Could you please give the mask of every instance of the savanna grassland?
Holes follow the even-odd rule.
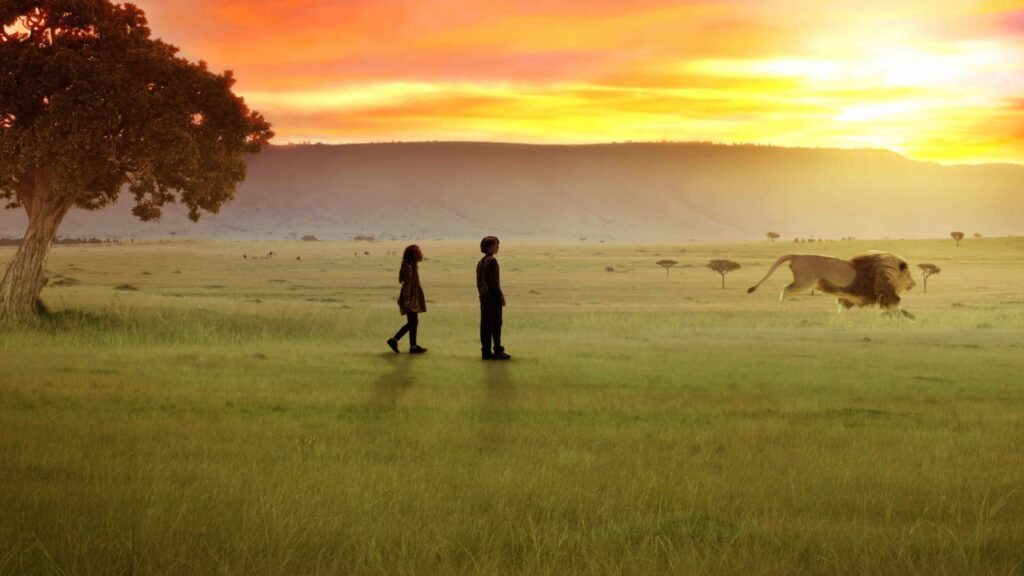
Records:
[[[1024,574],[1024,238],[951,240],[649,245],[505,243],[499,256],[507,298],[505,340],[512,362],[486,363],[479,360],[473,243],[425,242],[421,275],[430,311],[421,318],[420,343],[431,350],[426,356],[393,355],[383,341],[399,327],[396,244],[160,242],[55,248],[49,262],[46,319],[0,332],[0,574]],[[919,286],[903,299],[915,322],[883,317],[876,308],[837,315],[833,298],[809,294],[779,306],[777,295],[790,273],[783,268],[753,296],[745,293],[778,255],[791,251],[851,255],[870,248],[892,250],[910,259]],[[726,290],[704,264],[713,257],[734,259],[744,267],[727,276]],[[940,265],[925,295],[916,263]],[[668,277],[656,260],[678,260]],[[0,266],[14,254],[4,247]]]

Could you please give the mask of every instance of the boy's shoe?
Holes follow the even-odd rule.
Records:
[[[486,351],[482,352],[482,359],[485,360],[489,360],[493,359],[493,354],[489,351]]]
[[[396,340],[392,338],[387,340],[387,343],[394,353],[398,354],[400,353],[397,341]]]
[[[426,353],[427,349],[417,345],[410,348],[409,353],[412,354],[419,354]]]
[[[502,351],[503,352],[496,352],[492,354],[492,359],[495,360],[507,360],[511,359],[511,356]]]

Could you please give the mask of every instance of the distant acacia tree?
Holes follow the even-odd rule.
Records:
[[[659,266],[665,268],[666,272],[666,277],[668,277],[670,268],[675,266],[678,262],[673,260],[669,260],[661,260],[655,263]]]
[[[710,261],[707,265],[708,268],[721,275],[721,288],[725,290],[725,276],[730,272],[740,269],[741,265],[737,262],[725,259],[715,259]]]
[[[950,233],[950,235],[955,241],[957,246],[961,245],[960,244],[960,241],[965,237],[965,233],[958,231],[954,231]]]
[[[193,63],[177,56],[178,49],[152,37],[143,11],[129,3],[115,4],[108,0],[5,0],[0,3],[0,198],[8,201],[6,208],[24,208],[29,218],[26,233],[0,284],[0,319],[28,316],[34,311],[45,281],[44,270],[50,246],[64,217],[72,207],[94,211],[114,203],[123,187],[135,197],[134,216],[144,221],[159,220],[164,204],[179,202],[187,207],[190,219],[198,221],[201,211],[215,213],[230,199],[247,172],[243,153],[259,151],[273,135],[268,122],[232,92],[233,73],[214,74],[203,62]]]
[[[974,233],[973,236],[974,238],[978,239],[982,238],[982,235],[979,233]]]
[[[918,265],[918,268],[922,271],[923,281],[923,288],[925,293],[927,292],[928,278],[932,275],[940,273],[941,269],[937,266],[933,264],[929,263],[923,263]]]
[[[770,239],[771,242],[773,242],[781,237],[781,235],[775,232],[767,232],[766,237]]]

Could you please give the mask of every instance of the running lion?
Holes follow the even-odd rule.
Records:
[[[869,306],[877,304],[882,308],[890,312],[894,310],[909,318],[913,318],[912,314],[900,308],[900,294],[913,288],[916,284],[912,277],[908,263],[904,258],[887,252],[869,251],[850,260],[818,255],[785,255],[776,260],[763,279],[747,290],[751,294],[782,265],[788,262],[794,278],[792,282],[781,290],[780,301],[813,288],[837,296],[840,313],[845,308]]]

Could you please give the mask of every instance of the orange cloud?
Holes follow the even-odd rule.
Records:
[[[514,0],[183,0],[138,0],[157,35],[183,48],[184,55],[237,71],[239,91],[274,122],[280,141],[344,142],[399,139],[462,139],[570,142],[691,139],[807,146],[882,146],[921,158],[949,161],[1022,161],[1019,100],[1009,110],[1005,103],[1024,94],[1024,11],[1019,0],[919,0],[906,2],[781,0],[774,2],[687,0],[567,0],[543,3]]]

